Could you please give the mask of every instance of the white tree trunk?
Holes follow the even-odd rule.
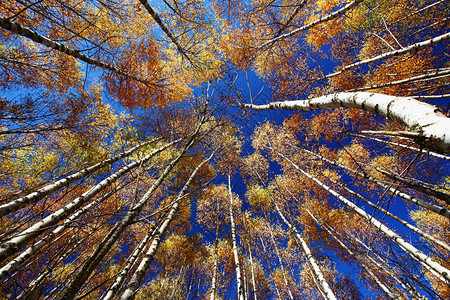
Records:
[[[93,207],[107,199],[112,195],[118,191],[116,190],[110,192],[98,199],[85,206],[69,217],[67,219],[63,224],[59,226],[46,236],[35,243],[24,251],[22,253],[0,269],[0,280],[2,279],[16,269],[27,260],[39,249],[59,235],[73,223],[73,221],[83,214],[88,211]]]
[[[127,288],[121,296],[121,300],[132,299],[134,298],[134,295],[141,282],[151,263],[164,235],[178,210],[180,203],[187,193],[188,188],[197,173],[205,163],[206,163],[212,158],[215,153],[213,152],[208,158],[204,160],[195,168],[179,193],[177,197],[174,202],[170,211],[161,225],[157,231],[149,248],[147,252],[132,277],[128,284]]]
[[[263,248],[263,252],[265,256],[266,263],[269,269],[269,274],[270,272],[272,282],[274,285],[278,299],[281,299],[281,295],[277,285],[273,279],[273,275],[272,277],[273,272],[271,267],[270,262],[267,255],[267,248],[265,245],[263,238],[262,238],[260,234],[259,237]]]
[[[90,275],[115,243],[124,230],[128,227],[133,220],[140,212],[144,206],[153,195],[175,166],[192,146],[196,141],[196,137],[201,127],[200,125],[190,138],[180,153],[166,167],[159,177],[139,201],[132,207],[130,209],[120,222],[117,222],[114,227],[102,241],[96,249],[79,269],[69,284],[60,293],[56,298],[58,300],[62,300],[73,299]]]
[[[254,271],[254,267],[252,254],[251,250],[250,245],[248,245],[248,249],[250,265],[251,269],[252,279],[252,291],[254,300],[257,300],[256,287],[255,275]]]
[[[8,18],[4,18],[0,17],[0,27],[26,38],[30,39],[37,43],[56,50],[62,53],[64,53],[87,63],[101,68],[142,83],[148,85],[158,86],[157,85],[144,79],[140,77],[135,76],[122,70],[115,66],[92,58],[85,55],[81,53],[77,50],[69,48],[61,44],[51,40],[27,28],[24,28],[18,24],[10,21]]]
[[[402,55],[411,52],[417,51],[431,46],[437,44],[450,40],[450,33],[446,33],[428,40],[424,41],[396,50],[384,53],[380,55],[367,59],[348,65],[342,68],[338,71],[328,75],[324,77],[324,79],[333,77],[347,70],[364,65],[382,60],[391,57]]]
[[[395,188],[379,180],[368,174],[354,170],[346,166],[331,160],[321,155],[306,149],[301,149],[304,151],[315,156],[328,163],[332,165],[336,166],[353,174],[356,176],[364,179],[374,183],[387,190],[388,190],[397,196],[405,200],[415,204],[423,208],[431,211],[438,214],[450,219],[450,211],[444,207],[440,207],[429,203],[425,201],[412,196],[402,192]]]
[[[218,253],[217,255],[218,248],[217,250],[218,244],[218,235],[217,231],[218,231],[216,228],[216,235],[214,243],[214,255],[213,272],[211,286],[211,291],[210,300],[214,300],[215,299],[217,279],[218,263]]]
[[[362,138],[373,140],[381,143],[388,144],[393,146],[400,147],[414,151],[418,152],[422,150],[421,149],[403,144],[389,141],[370,136],[366,135],[351,133],[349,133],[349,135],[357,137]],[[446,160],[450,160],[450,156],[446,155],[444,155],[430,151],[423,151],[422,149],[423,154],[432,156]]]
[[[215,233],[214,248],[213,250],[214,252],[213,275],[212,277],[211,288],[211,295],[210,300],[214,300],[217,288],[217,284],[218,262],[218,252],[219,232],[219,216],[218,212],[220,208],[219,203],[216,198],[216,219],[215,217],[216,225]]]
[[[362,255],[369,260],[369,261],[380,269],[381,269],[392,278],[399,284],[403,287],[402,288],[412,295],[412,296],[417,298],[418,299],[424,299],[424,297],[418,294],[416,290],[410,285],[405,284],[403,281],[399,280],[398,276],[392,272],[393,271],[388,270],[386,266],[382,265],[376,261],[366,253],[365,252],[361,252]],[[329,232],[333,230],[326,224],[322,224],[320,225],[324,225],[328,226],[328,231],[326,227],[324,228]],[[343,243],[339,239],[335,234],[331,234],[337,239],[340,244]],[[313,218],[313,219],[317,220],[307,208],[306,210]],[[366,247],[369,251],[370,252],[372,252],[372,250]],[[287,191],[295,198],[289,190]],[[354,247],[354,245],[350,240],[350,242]],[[359,240],[358,238],[358,242],[363,243]],[[365,267],[362,262],[363,267],[365,268]]]
[[[330,300],[337,300],[337,299],[329,285],[324,277],[322,272],[319,267],[307,244],[301,236],[296,227],[291,223],[287,219],[282,212],[277,203],[273,201],[276,209],[280,217],[285,224],[292,232],[300,243],[308,262],[312,272],[313,276],[318,282],[320,287],[321,292],[326,296],[325,299]]]
[[[450,70],[446,69],[438,69],[434,71],[435,72],[420,75],[407,78],[400,80],[383,83],[370,86],[363,87],[346,90],[346,92],[350,92],[365,91],[373,89],[377,89],[381,88],[408,83],[412,83],[417,81],[421,81],[427,79],[429,79],[427,80],[439,78],[442,76],[447,76],[450,74]]]
[[[120,159],[128,156],[137,150],[159,139],[156,139],[151,141],[146,142],[134,147],[123,153],[112,158],[108,159],[79,171],[44,187],[36,191],[5,204],[0,206],[0,218],[23,207],[27,205],[38,201],[51,193],[60,189],[79,179],[96,171],[119,160]],[[165,146],[168,146],[178,141],[174,141]]]
[[[418,133],[418,137],[425,140],[421,144],[438,152],[445,153],[450,153],[450,120],[434,106],[411,98],[390,96],[381,94],[361,92],[349,93],[342,92],[306,100],[300,100],[280,102],[273,102],[265,105],[243,104],[242,107],[258,110],[284,109],[291,110],[309,111],[328,108],[339,107],[343,107],[363,109],[400,122],[408,126],[411,131]]]
[[[400,182],[405,186],[416,190],[426,194],[431,195],[446,202],[450,205],[450,194],[444,191],[442,191],[437,187],[415,179],[406,178],[401,176],[384,170],[378,167],[374,167],[375,170],[388,177],[398,182]]]
[[[71,202],[23,231],[15,237],[3,243],[0,249],[0,261],[19,251],[20,248],[32,239],[41,234],[42,231],[56,224],[67,217],[81,207],[85,203],[118,179],[125,174],[142,163],[147,161],[155,155],[168,147],[165,146],[153,151],[142,159],[129,164],[122,168],[120,170],[101,181],[95,186],[75,199]]]
[[[144,6],[147,11],[152,17],[157,24],[158,24],[161,29],[176,47],[179,52],[190,62],[192,63],[192,62],[191,58],[187,55],[186,51],[180,44],[170,31],[164,24],[158,15],[149,4],[147,0],[139,0],[140,3]]]
[[[286,271],[283,264],[278,248],[276,244],[272,230],[272,228],[269,228],[269,230],[272,242],[274,246],[275,252],[279,261],[280,265],[280,267],[283,277],[284,282],[288,291],[289,298],[293,300],[294,298],[291,290],[289,286],[289,283],[286,276]]]
[[[289,229],[299,241],[307,258],[309,261],[310,270],[313,276],[313,279],[318,288],[319,291],[324,298],[329,300],[332,299],[337,299],[330,287],[326,281],[311,252],[305,241],[303,239],[295,226],[291,223],[287,219],[282,212],[277,202],[273,199],[271,195],[269,194],[270,199],[275,206],[277,212],[282,220]],[[253,168],[253,170],[259,179],[262,184],[267,188],[267,184],[263,180],[258,171]]]
[[[446,284],[450,284],[450,270],[437,263],[429,256],[424,254],[424,253],[407,242],[401,237],[393,231],[360,208],[346,198],[329,187],[312,175],[302,169],[288,158],[279,152],[278,154],[286,160],[306,177],[310,179],[351,208],[362,217],[382,232],[390,239],[416,260],[424,264],[437,274],[438,278]]]
[[[363,260],[356,255],[341,239],[337,237],[332,230],[320,222],[319,221],[309,210],[305,208],[305,209],[313,220],[320,226],[326,230],[333,238],[333,239],[337,241],[341,247],[345,249],[349,254],[352,257],[356,260],[367,273],[378,285],[381,289],[385,292],[389,299],[397,299],[397,298],[387,287],[370,269],[363,261]]]
[[[218,213],[219,209],[219,203],[216,199],[217,212],[216,210],[216,233],[214,241],[214,257],[213,274],[211,282],[211,296],[210,300],[214,300],[216,296],[217,284],[217,270],[219,269],[219,265],[217,253],[218,249],[219,241],[219,217]]]
[[[270,40],[256,48],[260,50],[275,42],[286,38],[296,34],[300,32],[305,31],[317,25],[328,21],[338,17],[357,6],[358,4],[362,2],[362,0],[355,0],[337,11],[328,15],[324,17],[320,17],[319,19],[301,27],[291,31],[291,32],[284,34]]]
[[[340,185],[344,190],[362,200],[369,205],[378,210],[382,212],[393,219],[397,221],[406,227],[419,235],[423,238],[428,240],[440,246],[446,250],[450,252],[450,246],[445,242],[440,240],[425,232],[420,229],[388,211],[381,207],[373,203],[364,197],[360,194],[343,185]],[[330,179],[330,181],[336,184],[334,180]]]
[[[389,275],[395,281],[401,285],[403,289],[407,291],[413,298],[421,299],[425,299],[425,297],[419,294],[415,288],[409,283],[404,282],[398,274],[388,269],[388,266],[386,266],[386,260],[384,259],[371,248],[367,246],[364,242],[357,238],[354,240],[364,247],[368,251],[362,251],[362,254],[373,264],[377,267],[381,269]],[[373,253],[380,262],[379,262],[369,255],[368,253]]]
[[[230,223],[232,235],[232,240],[234,259],[235,266],[236,272],[237,292],[239,300],[244,300],[245,298],[244,293],[244,289],[242,280],[241,269],[239,259],[237,241],[236,235],[236,231],[234,219],[233,206],[233,199],[231,187],[231,176],[232,175],[228,174],[228,186],[230,201]]]
[[[111,300],[116,294],[119,288],[125,279],[125,277],[138,259],[139,256],[144,250],[147,245],[148,241],[152,239],[156,231],[156,227],[155,229],[150,230],[135,250],[128,259],[124,267],[118,275],[116,279],[109,289],[108,291],[102,299],[103,300]]]

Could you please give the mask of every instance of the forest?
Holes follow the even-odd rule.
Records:
[[[0,299],[231,299],[246,300],[269,299],[450,299],[450,3],[444,0],[63,0],[1,0],[0,5],[0,247]]]

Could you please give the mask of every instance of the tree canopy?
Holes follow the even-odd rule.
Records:
[[[445,0],[335,0],[297,1],[109,0],[3,0],[0,4],[0,278],[0,298],[9,299],[365,299],[446,299],[450,297],[450,82],[450,7]]]

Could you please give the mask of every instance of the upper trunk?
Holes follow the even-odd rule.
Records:
[[[273,102],[265,105],[243,104],[243,107],[258,110],[265,110],[278,109],[308,111],[337,107],[344,107],[361,109],[381,115],[400,122],[408,126],[409,131],[417,133],[416,142],[421,145],[441,153],[450,153],[450,119],[445,116],[439,109],[432,105],[418,101],[412,98],[406,97],[398,97],[381,94],[361,92],[349,93],[342,92],[323,96],[306,100],[300,100],[281,102]]]

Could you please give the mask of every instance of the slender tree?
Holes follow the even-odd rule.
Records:
[[[265,0],[164,0],[156,6],[149,1],[5,0],[0,2],[0,234],[0,293],[7,299],[111,299],[115,298],[184,299],[307,299],[415,298],[446,299],[450,297],[450,252],[448,231],[450,196],[448,166],[450,147],[449,94],[449,6],[446,0],[323,0],[319,1]]]

